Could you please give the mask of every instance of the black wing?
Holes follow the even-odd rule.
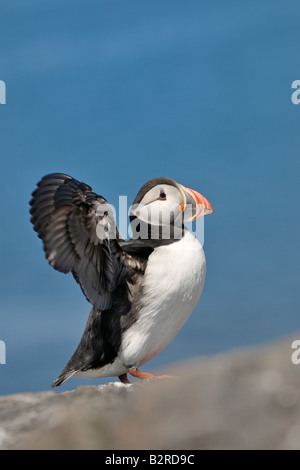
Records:
[[[45,176],[38,184],[37,189],[33,192],[31,202],[31,219],[34,229],[42,240],[47,260],[55,269],[64,273],[72,272],[75,279],[80,285],[84,294],[89,302],[99,310],[108,310],[112,304],[112,293],[120,281],[128,274],[124,262],[123,251],[118,242],[121,238],[118,231],[112,209],[104,198],[94,193],[91,187],[64,174],[56,173]]]

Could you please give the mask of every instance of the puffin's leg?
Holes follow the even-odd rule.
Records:
[[[123,374],[119,376],[118,377],[120,381],[124,384],[129,384],[131,383],[128,379],[126,372],[125,374]]]
[[[161,379],[164,378],[176,378],[175,376],[165,375],[156,376],[153,374],[139,371],[138,369],[129,369],[128,371],[131,375],[140,379],[144,379],[157,378]]]

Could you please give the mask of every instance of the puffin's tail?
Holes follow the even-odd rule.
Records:
[[[63,371],[55,381],[51,384],[51,388],[56,388],[54,387],[60,386],[72,377],[78,371],[74,370],[70,370],[72,371]]]

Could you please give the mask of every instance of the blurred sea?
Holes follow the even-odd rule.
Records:
[[[79,342],[90,308],[72,277],[55,272],[46,263],[41,245],[30,225],[28,202],[37,182],[44,174],[55,171],[66,172],[90,185],[116,207],[119,195],[126,195],[131,202],[144,182],[156,176],[168,176],[206,196],[215,209],[215,214],[205,219],[205,248],[208,268],[206,284],[200,303],[183,329],[167,349],[142,369],[150,371],[162,366],[167,373],[168,364],[195,356],[214,354],[234,348],[256,345],[299,330],[299,186],[300,108],[291,102],[292,82],[300,78],[299,25],[300,4],[296,1],[255,0],[251,2],[223,1],[209,2],[167,0],[163,2],[56,0],[11,0],[0,5],[0,78],[7,86],[7,105],[0,105],[1,204],[0,339],[6,343],[7,365],[0,365],[0,394],[46,390],[61,371]],[[68,390],[81,383],[103,383],[73,379],[61,389]]]

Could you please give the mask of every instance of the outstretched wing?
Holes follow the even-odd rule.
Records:
[[[56,173],[45,176],[38,184],[37,189],[33,192],[31,202],[31,221],[38,235],[42,240],[47,260],[55,269],[64,273],[72,272],[75,279],[80,285],[88,301],[99,310],[106,310],[110,308],[112,303],[112,293],[119,282],[127,273],[122,254],[122,250],[118,244],[119,234],[112,209],[104,198],[94,193],[91,187],[65,174]]]

